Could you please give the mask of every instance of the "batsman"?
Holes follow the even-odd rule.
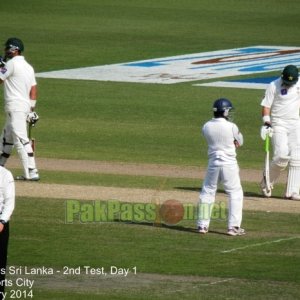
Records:
[[[14,147],[16,148],[22,164],[24,174],[15,178],[19,180],[24,180],[35,181],[39,180],[39,174],[36,165],[33,148],[29,139],[27,129],[27,124],[34,124],[38,121],[38,116],[34,111],[36,105],[37,91],[37,84],[33,67],[27,62],[22,54],[24,50],[24,43],[18,38],[13,37],[8,39],[4,45],[4,59],[0,58],[0,84],[3,83],[4,87],[4,103],[6,115],[6,122],[1,136],[0,145],[0,165],[4,166],[7,160],[10,156]]]
[[[267,135],[272,139],[273,157],[270,166],[269,176],[265,176],[261,182],[261,186],[262,192],[265,197],[271,197],[273,188],[276,181],[279,177],[282,171],[288,168],[288,173],[287,184],[285,194],[285,198],[295,200],[300,200],[299,189],[300,191],[300,120],[299,116],[300,102],[300,90],[299,73],[298,68],[294,65],[287,65],[283,70],[280,77],[270,83],[267,88],[263,99],[261,103],[262,109],[262,113],[263,125],[261,129],[261,135],[262,139],[266,139]],[[266,182],[266,178],[269,178],[269,182]]]

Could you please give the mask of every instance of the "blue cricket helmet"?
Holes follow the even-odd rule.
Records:
[[[229,112],[233,110],[234,108],[232,104],[229,99],[224,98],[220,98],[215,101],[213,105],[213,109],[214,115],[216,118],[221,117],[228,119],[229,115]]]

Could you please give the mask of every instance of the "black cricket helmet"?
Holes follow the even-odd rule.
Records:
[[[287,65],[283,70],[281,76],[281,78],[284,84],[288,86],[290,86],[294,84],[298,81],[299,73],[298,68],[294,65]]]
[[[231,119],[232,115],[232,110],[233,112],[234,108],[232,104],[228,99],[224,98],[221,98],[214,101],[213,107],[214,117],[217,118],[223,117],[223,118],[227,119]]]
[[[18,50],[19,52],[23,52],[24,50],[24,45],[22,41],[18,38],[12,37],[7,40],[4,45],[7,52],[10,52]]]

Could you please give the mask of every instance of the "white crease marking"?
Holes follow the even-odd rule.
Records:
[[[243,250],[249,248],[255,247],[259,247],[265,245],[287,241],[291,240],[298,239],[300,238],[300,236],[295,236],[297,237],[293,237],[282,239],[280,239],[272,241],[262,243],[258,243],[250,245],[245,246],[243,247],[235,248],[227,250],[224,250],[220,252],[222,253],[227,253],[234,252],[239,250]]]

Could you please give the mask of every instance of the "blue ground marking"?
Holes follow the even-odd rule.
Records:
[[[247,75],[254,77],[259,73],[263,73],[282,70],[285,65],[290,64],[294,64],[300,67],[300,47],[270,46],[251,46],[246,48],[239,48],[198,53],[181,55],[162,58],[158,58],[107,65],[46,72],[36,74],[37,77],[48,78],[54,78],[91,80],[104,81],[129,82],[163,84],[174,84],[183,82],[208,80],[233,76]],[[263,88],[268,84],[263,81],[268,79],[261,79],[257,82],[250,79],[244,80],[240,81],[228,81],[216,82],[216,86],[232,87]],[[204,85],[215,86],[211,82]]]
[[[188,55],[187,57],[182,57],[178,58],[174,57],[170,59],[163,59],[147,61],[141,61],[123,64],[123,66],[140,67],[155,67],[163,65],[165,65],[170,62],[190,60],[199,59],[207,59],[212,57],[217,58],[215,57],[220,57],[220,58],[224,56],[225,55],[221,53],[217,55],[214,53],[210,55],[200,55],[192,56]],[[267,48],[254,47],[250,47],[245,49],[243,48],[232,49],[236,51],[237,52],[231,55],[233,55],[237,57],[242,56],[246,54],[253,54],[266,53],[276,51],[279,49],[277,48],[271,48],[265,49]],[[196,66],[190,69],[207,68],[207,66],[201,67]],[[229,63],[225,63],[223,64],[227,64]]]

